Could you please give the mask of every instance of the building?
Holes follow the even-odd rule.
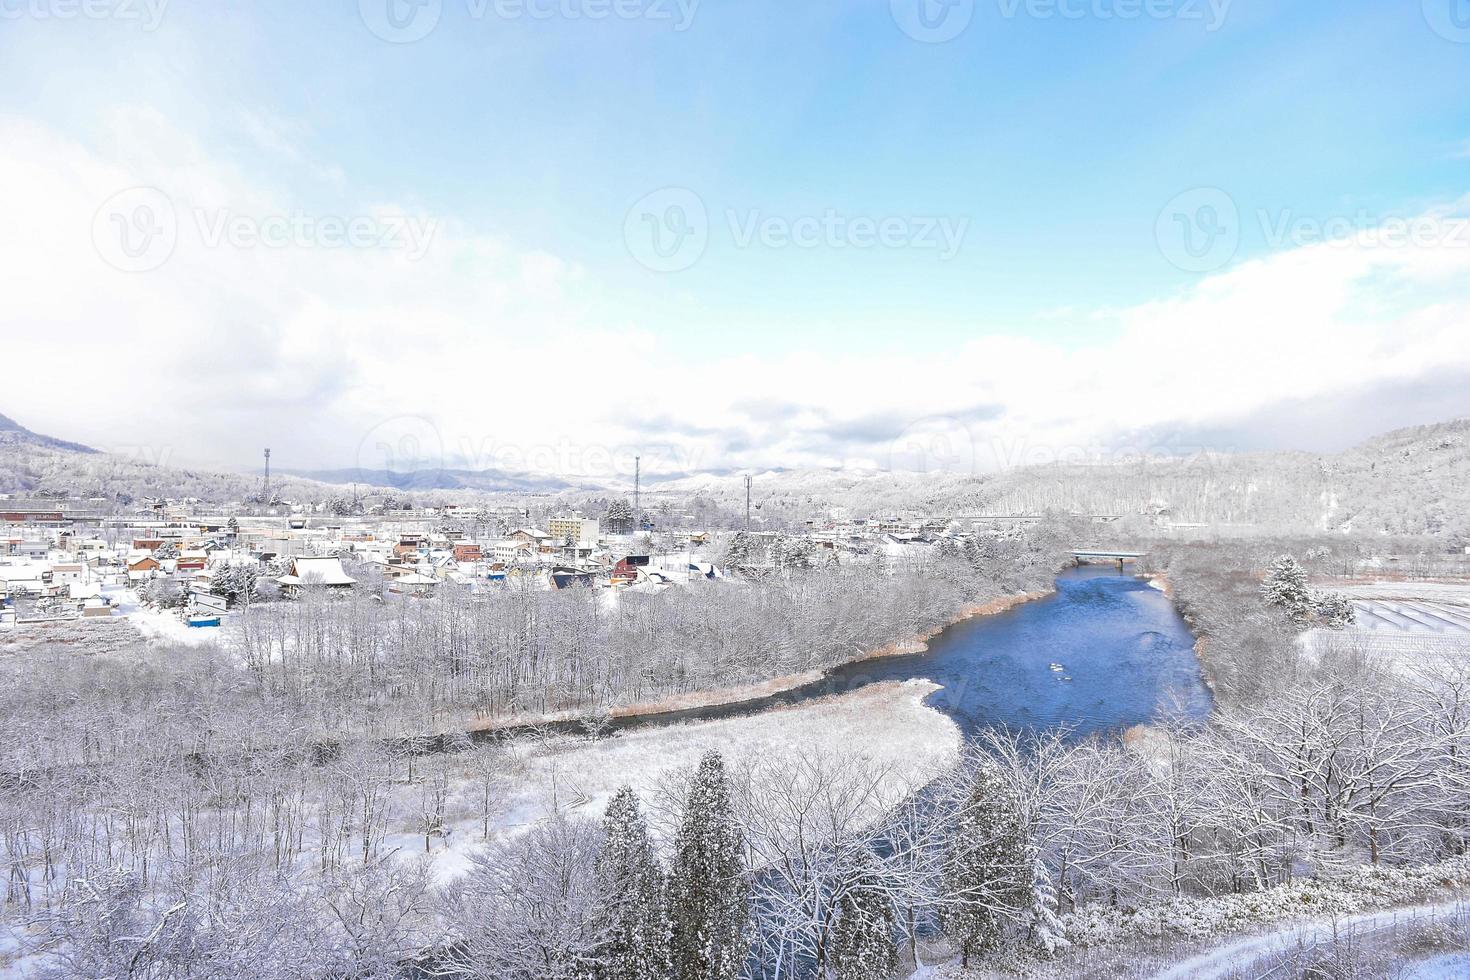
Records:
[[[588,519],[573,515],[553,518],[548,522],[548,531],[553,542],[559,546],[570,540],[574,545],[587,546],[595,545],[601,536],[599,522],[594,519]]]
[[[342,567],[340,559],[335,557],[297,557],[292,560],[291,572],[275,579],[282,586],[290,588],[306,585],[320,585],[332,588],[346,588],[356,584],[356,580],[348,575]]]

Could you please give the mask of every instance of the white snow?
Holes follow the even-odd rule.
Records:
[[[599,820],[611,796],[623,785],[630,785],[646,803],[654,797],[663,781],[681,771],[693,769],[706,751],[719,750],[733,769],[768,758],[785,758],[801,748],[862,754],[876,766],[892,766],[893,778],[918,787],[958,759],[963,745],[959,729],[947,716],[921,703],[937,686],[927,681],[876,684],[850,693],[749,716],[647,728],[595,742],[582,739],[518,740],[515,747],[526,773],[500,802],[501,813],[493,827],[500,834],[513,834],[548,816],[554,808]],[[460,785],[461,801],[446,838],[431,841],[434,875],[442,882],[465,869],[468,851],[484,844],[478,820],[472,816],[468,782]],[[423,838],[406,830],[391,841],[410,857],[423,854]]]
[[[1248,971],[1249,967],[1268,957],[1300,947],[1328,941],[1351,932],[1355,937],[1364,938],[1391,931],[1409,921],[1420,923],[1465,912],[1465,902],[1457,900],[1409,909],[1393,909],[1345,917],[1333,920],[1321,919],[1295,924],[1287,928],[1224,945],[1183,961],[1156,975],[1152,980],[1210,980]]]
[[[1470,953],[1460,952],[1438,956],[1411,965],[1402,976],[1402,980],[1460,980],[1470,975]]]

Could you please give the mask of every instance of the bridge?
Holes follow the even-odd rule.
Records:
[[[1098,549],[1077,549],[1072,552],[1074,558],[1078,564],[1096,561],[1116,561],[1120,567],[1127,561],[1135,561],[1145,557],[1148,552]]]

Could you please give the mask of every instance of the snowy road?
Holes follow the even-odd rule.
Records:
[[[1351,932],[1359,939],[1385,933],[1408,923],[1420,924],[1466,911],[1467,905],[1463,899],[1438,904],[1360,914],[1335,920],[1314,920],[1296,923],[1286,928],[1221,946],[1184,961],[1154,976],[1153,980],[1215,980],[1249,968],[1266,958],[1302,946],[1328,941],[1335,935]]]

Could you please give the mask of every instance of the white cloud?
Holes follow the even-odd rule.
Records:
[[[1078,348],[1017,335],[981,337],[957,350],[916,349],[893,357],[799,348],[704,359],[682,358],[637,326],[636,313],[605,305],[600,288],[577,264],[435,215],[380,202],[321,210],[213,155],[155,111],[120,108],[95,148],[23,119],[0,117],[0,186],[7,188],[0,262],[10,283],[0,316],[9,365],[1,410],[51,434],[178,460],[248,465],[268,443],[283,467],[381,465],[372,447],[402,438],[465,466],[524,466],[605,476],[642,450],[649,472],[760,467],[903,465],[909,444],[942,445],[949,464],[966,468],[1116,444],[1130,432],[1234,430],[1284,398],[1310,401],[1470,368],[1470,240],[1401,248],[1360,240],[1302,248],[1250,261],[1173,296],[1123,311],[1060,311],[1055,315],[1114,326],[1106,339]],[[177,246],[152,272],[122,272],[106,263],[92,239],[96,212],[114,193],[143,184],[165,191],[177,218]],[[335,218],[382,230],[396,220],[428,233],[423,258],[383,240],[371,247],[329,247],[319,222]],[[335,170],[291,152],[288,127],[255,117],[247,128],[281,160],[321,174]],[[292,243],[278,248],[229,237],[236,218],[259,235],[276,226]]]

